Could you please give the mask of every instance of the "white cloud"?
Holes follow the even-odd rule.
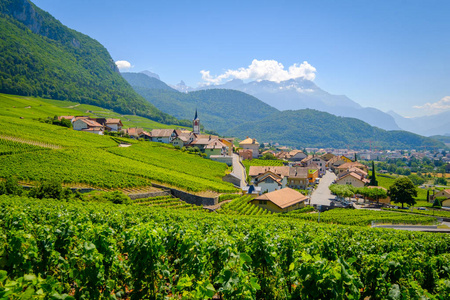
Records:
[[[220,84],[225,80],[232,79],[251,80],[255,80],[259,81],[264,80],[279,82],[291,79],[300,78],[300,77],[309,80],[314,80],[316,69],[306,61],[300,64],[294,64],[287,69],[280,63],[274,60],[260,60],[254,59],[251,64],[251,65],[246,68],[240,68],[236,70],[228,70],[224,73],[220,75],[214,76],[210,74],[210,71],[202,70],[200,72],[205,85]]]
[[[450,109],[450,96],[445,96],[447,97],[444,97],[438,101],[433,103],[428,102],[421,106],[413,106],[413,108],[426,110],[429,114],[435,114]]]
[[[120,61],[116,61],[115,63],[119,69],[120,70],[128,70],[133,67],[132,66],[130,62],[123,60],[118,60]]]

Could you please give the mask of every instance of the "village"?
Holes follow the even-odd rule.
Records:
[[[338,207],[356,207],[350,202],[331,194],[329,187],[334,184],[361,188],[370,185],[368,164],[360,162],[372,160],[385,161],[400,159],[405,160],[410,159],[437,158],[446,163],[444,172],[450,172],[450,154],[440,149],[436,151],[379,151],[371,149],[358,151],[347,149],[331,149],[305,148],[301,150],[293,149],[276,144],[272,145],[268,143],[260,144],[256,139],[249,137],[237,143],[234,138],[225,138],[208,134],[201,134],[200,118],[196,109],[192,125],[192,130],[182,129],[154,129],[150,131],[135,127],[125,129],[120,119],[96,118],[85,116],[58,116],[59,120],[65,119],[70,121],[74,130],[88,132],[101,135],[108,134],[116,134],[134,139],[169,144],[173,145],[177,149],[188,149],[208,159],[224,163],[232,167],[232,172],[224,176],[223,180],[232,183],[237,187],[241,189],[242,193],[256,195],[251,203],[273,212],[287,212],[310,205],[319,210],[326,210]],[[381,199],[367,199],[369,203],[386,206],[390,206],[390,198],[387,196]],[[437,192],[436,197],[447,197],[442,206],[450,206],[450,189]],[[383,190],[387,193],[386,188],[379,186],[370,186],[370,188]],[[283,165],[273,165],[273,161],[281,162]],[[257,165],[252,165],[252,160],[258,160]],[[359,199],[353,199],[356,204]],[[251,165],[246,169],[244,165]],[[386,169],[379,172],[386,173]]]

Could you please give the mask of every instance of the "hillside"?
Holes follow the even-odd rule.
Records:
[[[123,72],[121,74],[122,76],[131,86],[136,87],[146,88],[153,89],[166,90],[174,92],[178,92],[177,91],[169,86],[158,78],[154,77],[142,72],[141,73]]]
[[[356,149],[369,147],[368,141],[372,141],[372,145],[381,148],[388,148],[407,149],[414,148],[419,149],[423,146],[433,146],[445,148],[444,144],[438,141],[415,134],[403,131],[386,131],[370,125],[358,119],[340,117],[327,113],[309,109],[303,110],[279,112],[259,121],[243,123],[226,131],[225,134],[234,135],[241,138],[249,135],[263,142],[277,142],[281,144],[297,147],[325,147],[346,148],[348,147]]]
[[[171,116],[160,111],[136,93],[121,76],[114,62],[106,49],[95,40],[85,35],[70,29],[63,25],[49,14],[43,11],[27,0],[7,0],[0,3],[0,63],[0,92],[17,95],[36,96],[52,99],[68,100],[110,108],[119,113],[140,115],[161,122],[179,124],[180,121]]]
[[[157,183],[167,185],[194,192],[212,191],[219,192],[235,191],[232,185],[221,180],[227,168],[225,164],[219,163],[177,150],[173,146],[158,143],[124,140],[133,145],[129,147],[117,147],[120,141],[113,137],[98,135],[40,122],[39,118],[53,117],[54,114],[67,114],[87,107],[77,106],[72,108],[63,106],[71,103],[0,94],[0,166],[0,179],[12,175],[17,176],[19,180],[32,183],[42,180],[51,179],[59,180],[70,186],[84,187],[86,186],[105,189],[144,187]],[[102,114],[90,110],[89,114],[106,116],[108,112],[98,108]],[[128,120],[129,126],[139,120]]]
[[[268,116],[278,111],[277,110],[254,97],[239,91],[222,89],[216,89],[199,91],[187,93],[183,93],[173,90],[155,88],[157,79],[148,77],[144,74],[136,73],[132,76],[127,72],[124,76],[138,93],[159,109],[181,119],[192,119],[197,108],[201,123],[207,129],[223,133],[230,127],[242,123],[242,120],[255,121]],[[163,81],[156,86],[162,86]]]

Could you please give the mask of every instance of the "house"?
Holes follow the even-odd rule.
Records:
[[[338,176],[342,173],[347,171],[352,168],[358,168],[362,170],[366,173],[368,173],[368,167],[358,162],[347,162],[335,168],[335,172],[336,172]]]
[[[202,152],[204,152],[205,149],[212,141],[217,140],[218,140],[218,137],[217,136],[209,135],[197,135],[197,139],[195,139],[187,146],[192,147],[196,147]]]
[[[268,193],[262,195],[248,202],[260,207],[276,213],[287,212],[297,209],[305,207],[305,204],[308,198],[304,195],[299,192],[287,187],[286,188]]]
[[[326,170],[326,161],[321,158],[322,157],[314,156],[308,156],[308,157],[302,160],[301,163],[306,167],[311,167],[314,165],[316,166],[319,171],[319,176],[325,174]]]
[[[252,139],[248,137],[247,138],[239,143],[239,147],[240,147],[243,149],[248,149],[253,151],[252,153],[252,157],[254,158],[258,158],[259,156],[259,148],[260,144],[255,140],[257,139]]]
[[[142,130],[144,129],[142,128],[132,127],[134,128],[129,128],[121,131],[123,132],[129,136],[134,139],[143,139],[147,141],[151,141],[151,134],[146,131]]]
[[[305,189],[308,187],[309,183],[308,177],[309,169],[306,167],[291,167],[289,170],[288,182],[287,184],[290,188]]]
[[[350,163],[353,161],[347,157],[343,155],[339,156],[336,156],[338,157],[334,158],[329,162],[328,167],[335,171],[336,168],[346,163]]]
[[[289,152],[288,151],[288,156],[290,157],[286,158],[290,161],[294,162],[301,161],[307,157],[307,156],[303,151],[299,150],[293,150]]]
[[[197,138],[197,136],[194,132],[185,130],[176,130],[177,137],[172,140],[172,144],[181,148],[190,144]]]
[[[334,154],[330,153],[327,153],[321,156],[321,157],[328,165],[328,162],[336,157]]]
[[[434,199],[438,197],[446,198],[446,200],[442,201],[441,206],[446,207],[450,207],[450,189],[444,189],[446,190],[442,190],[436,193],[433,198]]]
[[[167,144],[171,143],[173,139],[175,139],[177,136],[176,131],[173,129],[153,129],[150,133],[151,137],[151,140],[154,142],[166,143]]]
[[[249,175],[251,179],[255,186],[261,187],[262,192],[270,192],[275,190],[284,188],[287,183],[289,175],[289,167],[285,166],[250,166],[249,171]]]
[[[212,139],[209,144],[207,144],[203,151],[207,155],[207,159],[211,157],[209,156],[218,155],[224,156],[228,154],[228,146],[220,140],[218,139]]]
[[[73,129],[78,131],[82,131],[89,132],[101,135],[103,135],[104,127],[99,123],[93,120],[88,117],[76,117],[74,122],[72,123],[73,125]]]
[[[363,187],[368,184],[369,184],[370,181],[363,176],[357,174],[353,172],[344,175],[340,177],[336,180],[336,184],[347,185],[351,185],[355,187]]]
[[[308,170],[308,178],[309,184],[313,184],[316,180],[318,177],[319,179],[319,173],[318,169],[310,168]]]
[[[118,132],[122,130],[123,125],[120,119],[114,119],[110,118],[106,119],[106,120],[104,124],[106,130],[114,132]]]
[[[450,163],[448,163],[445,167],[445,171],[446,173],[450,173]]]
[[[63,119],[69,120],[69,121],[73,122],[73,121],[75,118],[75,116],[59,116],[58,119],[60,121]]]
[[[242,158],[242,160],[252,160],[253,156],[253,150],[249,149],[245,150],[246,149],[240,149],[238,153],[240,158]]]

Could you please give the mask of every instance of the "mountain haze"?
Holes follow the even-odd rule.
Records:
[[[358,119],[344,117],[340,117],[324,112],[308,109],[293,111],[288,110],[275,113],[261,120],[250,122],[245,122],[235,127],[232,127],[224,133],[243,138],[248,135],[264,142],[277,142],[281,144],[299,148],[308,147],[326,147],[359,149],[364,148],[368,149],[371,146],[380,149],[420,149],[425,146],[445,148],[445,145],[441,142],[412,133],[403,131],[386,131],[370,125]]]
[[[171,116],[162,112],[139,96],[121,76],[114,62],[106,49],[98,41],[65,26],[50,15],[27,0],[2,0],[0,4],[0,70],[0,92],[12,94],[73,101],[101,106],[125,114],[134,114],[150,118],[154,120],[166,123],[181,123]]]
[[[357,149],[371,147],[368,141],[372,141],[372,145],[381,148],[414,148],[419,149],[424,146],[446,147],[441,142],[403,131],[386,131],[370,125],[358,119],[336,116],[328,113],[310,109],[279,111],[256,98],[245,93],[231,89],[208,89],[185,93],[167,89],[155,89],[165,83],[156,83],[154,79],[148,80],[144,74],[134,73],[135,75],[125,74],[133,88],[146,99],[163,111],[184,119],[193,119],[194,110],[198,109],[201,122],[207,129],[214,130],[223,135],[239,137],[252,136],[263,142],[277,142],[282,144],[301,148],[309,146],[346,148],[351,147]]]
[[[244,120],[255,121],[268,116],[273,113],[277,112],[277,110],[254,97],[239,91],[232,90],[218,89],[205,90],[186,93],[179,92],[169,87],[164,83],[141,73],[124,73],[123,75],[138,93],[159,109],[181,119],[193,119],[196,108],[202,123],[207,129],[223,132],[231,126],[239,124]]]
[[[450,135],[450,111],[445,111],[434,115],[418,117],[406,118],[392,111],[387,112],[395,118],[398,125],[404,130],[410,131],[419,134],[427,136],[440,135]]]
[[[237,79],[232,80],[222,85],[218,85],[204,86],[198,89],[204,89],[221,88],[238,90],[247,93],[280,110],[295,110],[309,108],[327,112],[338,116],[351,117],[357,118],[377,127],[387,130],[400,130],[393,117],[375,108],[364,108],[346,96],[340,95],[333,95],[321,89],[312,81],[300,78],[278,82],[280,83],[266,80],[245,83],[241,80]]]

